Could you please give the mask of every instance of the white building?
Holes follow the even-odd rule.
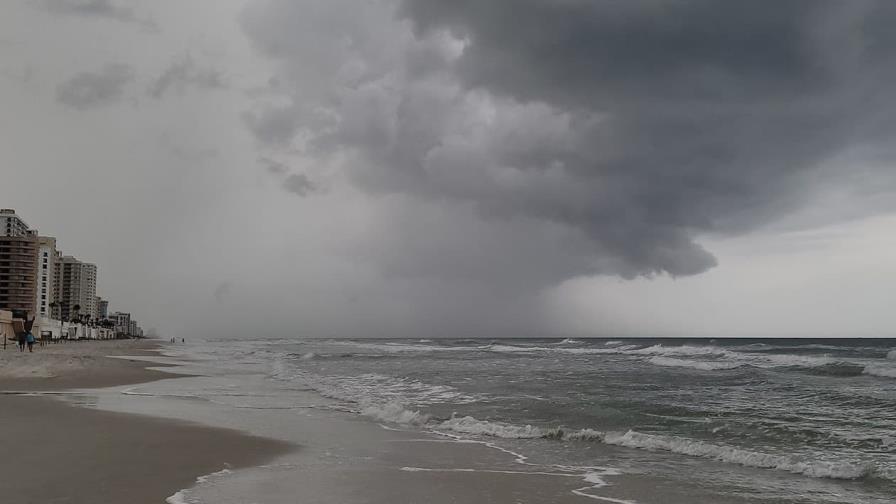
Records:
[[[56,314],[62,319],[69,320],[78,315],[87,315],[92,318],[97,317],[96,294],[96,287],[97,269],[96,265],[80,261],[71,256],[63,256],[57,261],[55,276],[56,283],[55,288],[56,301],[59,306]],[[81,306],[76,314],[74,309],[76,305]]]
[[[119,334],[129,335],[130,333],[131,316],[130,313],[118,312],[110,314],[108,318],[114,322],[115,332]]]
[[[10,237],[23,237],[33,234],[26,222],[16,214],[14,209],[0,209],[0,235]]]
[[[55,273],[57,257],[56,242],[55,238],[42,236],[38,238],[39,248],[37,268],[36,302],[35,307],[36,313],[41,316],[48,317],[52,314],[50,305],[55,301]]]

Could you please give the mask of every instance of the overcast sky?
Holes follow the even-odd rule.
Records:
[[[14,208],[44,235],[56,236],[63,252],[99,265],[98,293],[165,336],[652,336],[893,336],[896,331],[896,86],[896,1],[781,1],[776,2],[533,0],[157,0],[11,0],[0,3],[0,206]]]

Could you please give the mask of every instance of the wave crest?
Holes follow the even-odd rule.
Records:
[[[870,364],[864,368],[863,373],[869,375],[880,377],[891,378],[896,378],[896,367],[880,364]]]
[[[651,364],[670,367],[682,367],[706,371],[733,369],[746,365],[745,363],[735,362],[711,361],[700,361],[668,357],[656,356],[648,360]]]
[[[430,421],[430,416],[419,411],[407,410],[402,404],[391,402],[383,404],[370,404],[362,407],[360,413],[363,415],[379,421],[409,425],[422,426],[426,424]]]
[[[854,480],[868,476],[872,471],[871,466],[846,462],[814,461],[801,460],[797,457],[768,454],[678,437],[646,434],[630,430],[625,433],[607,433],[604,439],[604,443],[620,446],[651,450],[659,450],[717,460],[751,467],[773,469],[819,478]]]
[[[529,425],[521,426],[496,422],[483,421],[470,416],[453,417],[438,424],[434,427],[439,430],[449,430],[454,432],[493,437],[513,439],[529,439],[545,437],[546,431],[540,428]]]

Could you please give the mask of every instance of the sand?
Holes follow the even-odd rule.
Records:
[[[13,348],[0,352],[0,490],[0,502],[32,504],[160,503],[180,489],[190,487],[198,477],[229,467],[237,468],[257,465],[296,448],[286,443],[251,436],[235,431],[142,416],[107,412],[79,407],[48,397],[20,394],[27,391],[43,391],[131,384],[172,377],[166,373],[144,369],[145,363],[104,357],[113,354],[134,354],[154,348],[152,343],[126,341],[122,342],[75,342],[36,349],[33,354],[21,354]]]

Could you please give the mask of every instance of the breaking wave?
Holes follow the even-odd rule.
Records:
[[[649,362],[656,365],[672,367],[683,367],[706,371],[733,369],[746,365],[745,363],[716,361],[700,361],[667,357],[658,356],[650,358]]]
[[[714,444],[680,437],[645,434],[629,430],[625,433],[607,433],[604,439],[605,443],[614,445],[640,449],[669,451],[675,453],[718,460],[723,462],[758,468],[773,469],[819,478],[854,480],[866,477],[873,472],[873,468],[867,465],[844,462],[836,462],[816,460],[803,460],[796,456],[774,455]]]
[[[528,439],[545,437],[546,431],[540,428],[529,425],[521,426],[496,422],[483,421],[470,416],[454,417],[431,426],[438,430],[447,430],[459,433],[511,439]]]
[[[771,469],[818,478],[851,480],[860,479],[874,474],[874,468],[869,464],[804,459],[795,455],[775,455],[681,437],[647,434],[630,430],[626,432],[604,432],[592,429],[569,430],[561,428],[545,428],[529,425],[520,425],[482,420],[469,416],[458,417],[454,416],[446,420],[436,419],[417,411],[409,410],[398,404],[391,403],[384,405],[363,407],[361,413],[376,420],[429,429],[436,431],[508,439],[540,439],[564,441],[598,442],[610,445],[637,449],[667,451],[673,453],[717,460],[723,462],[764,469]]]
[[[863,373],[867,375],[889,378],[896,378],[896,367],[883,364],[870,364],[864,368]]]
[[[375,420],[406,425],[423,426],[430,420],[430,416],[417,411],[405,409],[404,406],[398,403],[388,403],[380,405],[374,404],[363,406],[360,411],[361,414]]]

